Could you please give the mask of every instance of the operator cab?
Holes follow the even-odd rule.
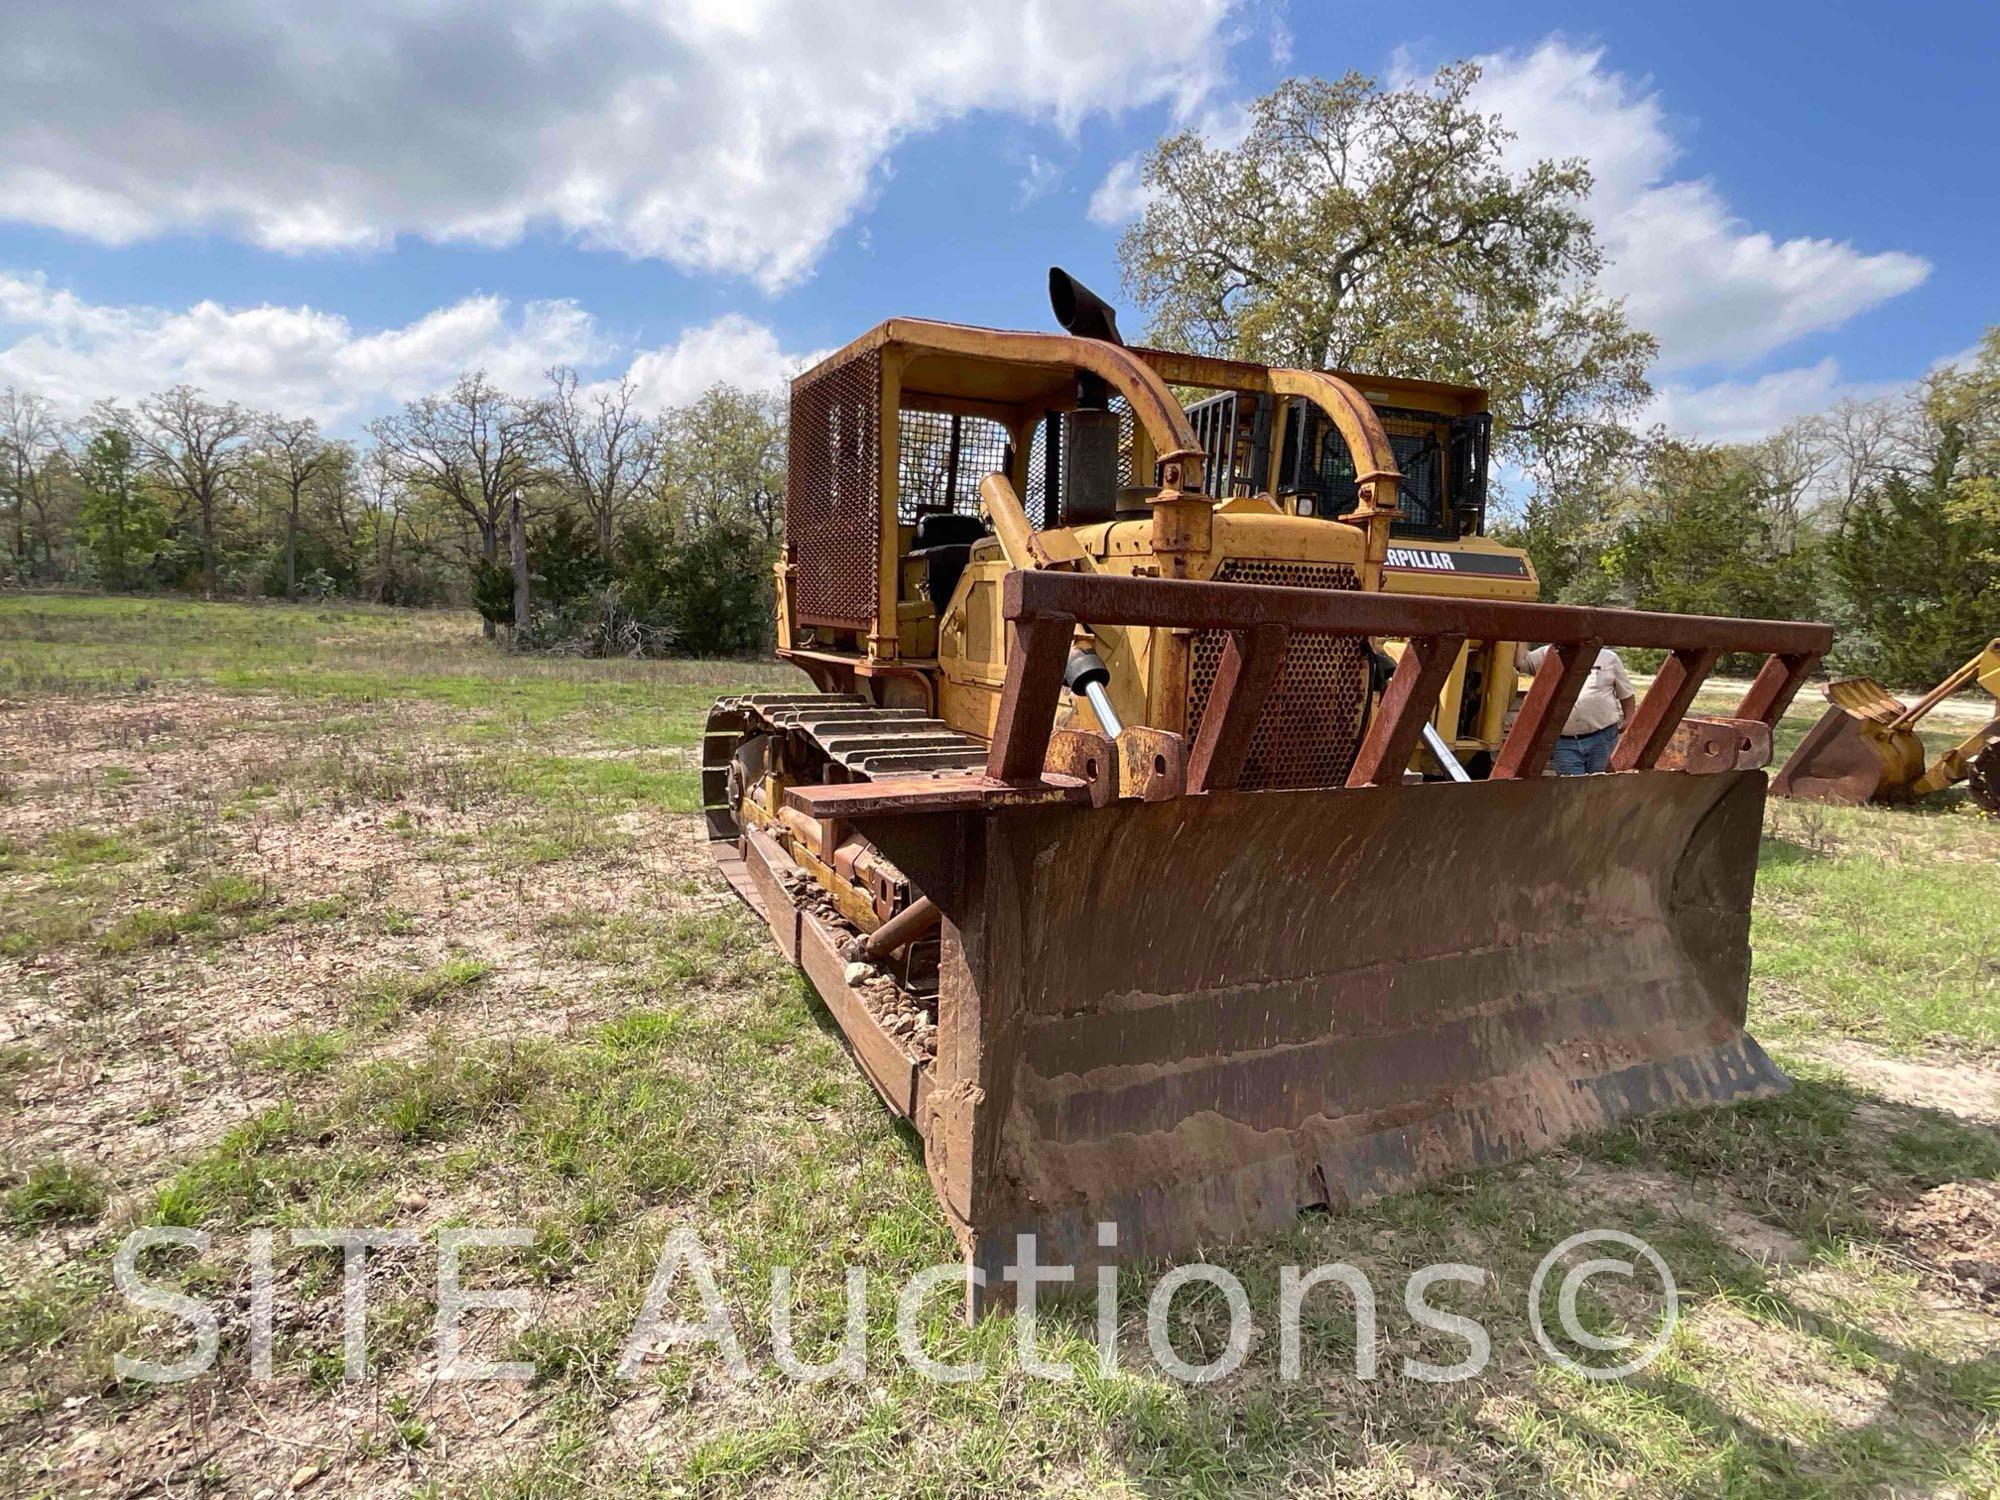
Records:
[[[1335,372],[1375,410],[1400,471],[1398,514],[1389,527],[1380,585],[1386,592],[1519,601],[1535,600],[1539,588],[1527,553],[1485,536],[1492,427],[1485,390],[1439,382]],[[1221,390],[1184,408],[1206,456],[1206,469],[1216,496],[1263,496],[1288,515],[1338,520],[1356,509],[1363,477],[1345,438],[1323,409],[1308,401],[1242,387]],[[1517,689],[1510,642],[1468,642],[1439,697],[1433,724],[1461,763],[1483,776],[1500,742]],[[1191,374],[1163,355],[1171,379]]]
[[[1469,387],[1332,372],[1362,391],[1383,423],[1401,472],[1401,515],[1390,530],[1394,537],[1448,541],[1484,533],[1492,422],[1483,391]],[[1269,492],[1287,513],[1335,518],[1354,508],[1360,478],[1346,442],[1331,421],[1310,402],[1242,391],[1224,391],[1185,408],[1205,449],[1212,493],[1222,496]]]

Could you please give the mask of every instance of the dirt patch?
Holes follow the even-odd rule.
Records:
[[[1910,1248],[1927,1270],[1959,1291],[1989,1306],[2000,1305],[2000,1186],[1990,1182],[1950,1182],[1928,1191],[1894,1217],[1892,1227],[1907,1239]]]
[[[1690,1314],[1687,1323],[1703,1344],[1702,1364],[1714,1367],[1711,1383],[1721,1387],[1746,1378],[1755,1380],[1759,1404],[1767,1414],[1789,1408],[1848,1431],[1858,1431],[1883,1420],[1891,1408],[1891,1392],[1883,1382],[1825,1357],[1824,1349],[1806,1332],[1753,1318],[1722,1300],[1703,1303]]]
[[[1898,1057],[1858,1041],[1840,1040],[1803,1045],[1798,1049],[1833,1066],[1867,1088],[1897,1102],[1942,1110],[1969,1119],[2000,1123],[2000,1069],[1971,1061],[1945,1058],[1915,1059]]]
[[[396,1052],[439,1026],[474,1035],[569,1034],[627,1002],[612,967],[565,953],[536,933],[549,914],[577,910],[652,920],[725,903],[707,880],[692,818],[629,815],[607,820],[610,840],[579,841],[579,852],[543,864],[492,858],[495,837],[543,828],[548,811],[454,774],[470,752],[429,735],[439,710],[425,703],[354,706],[168,688],[137,695],[0,705],[0,764],[11,768],[17,796],[0,805],[0,834],[33,851],[57,831],[81,827],[119,835],[132,854],[96,871],[86,932],[0,964],[0,1045],[28,1048],[36,1061],[9,1077],[10,1106],[0,1121],[0,1152],[19,1162],[59,1154],[106,1171],[123,1197],[148,1191],[169,1163],[210,1143],[280,1098],[310,1092],[313,1083],[244,1064],[246,1049],[289,1033],[344,1031],[345,1054]],[[372,975],[420,970],[458,955],[480,961],[487,976],[449,1007],[420,1010],[390,1034],[358,1036],[351,1010],[358,985]],[[207,880],[223,875],[244,880],[255,895],[197,932],[162,931],[128,951],[105,952],[104,936],[123,920],[184,914]],[[31,868],[3,881],[26,898],[58,897]]]
[[[1707,1227],[1736,1252],[1763,1265],[1779,1265],[1804,1261],[1810,1253],[1803,1241],[1704,1186],[1668,1176],[1580,1160],[1566,1175],[1568,1188],[1586,1200],[1640,1205],[1667,1219],[1691,1222]]]

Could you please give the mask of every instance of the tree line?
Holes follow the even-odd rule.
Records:
[[[738,654],[769,645],[770,573],[781,540],[786,428],[780,400],[720,384],[686,406],[645,414],[628,382],[591,387],[560,367],[537,398],[510,397],[478,372],[373,424],[364,442],[327,438],[312,420],[262,414],[182,385],[127,407],[105,401],[71,424],[34,392],[0,390],[0,563],[21,584],[472,608],[518,647],[604,654]],[[1495,534],[1531,552],[1547,599],[1699,614],[1831,619],[1842,627],[1834,666],[1909,687],[1936,680],[2000,631],[2000,329],[1992,330],[1967,367],[1937,371],[1895,396],[1841,403],[1750,444],[1704,444],[1657,429],[1600,442],[1593,482],[1538,487]]]
[[[1498,531],[1532,553],[1546,598],[1677,612],[1759,618],[1818,618],[1840,626],[1832,668],[1871,675],[1898,687],[1929,686],[2000,634],[2000,328],[1994,328],[1966,366],[1935,371],[1905,391],[1873,401],[1847,400],[1749,444],[1699,443],[1658,430],[1635,436],[1607,460],[1596,483],[1531,497],[1520,520]]]
[[[358,442],[329,436],[313,420],[257,410],[183,384],[127,405],[103,400],[80,421],[63,421],[46,397],[12,387],[0,392],[0,523],[8,528],[0,566],[19,585],[188,590],[210,596],[361,600],[406,606],[469,605],[519,647],[606,653],[732,654],[760,650],[770,634],[770,570],[778,546],[785,462],[785,414],[778,398],[719,383],[688,405],[648,412],[629,380],[593,384],[558,366],[531,397],[506,392],[478,371],[373,423]]]

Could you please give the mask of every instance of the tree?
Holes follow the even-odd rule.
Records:
[[[1838,463],[1837,453],[1829,439],[1824,418],[1811,417],[1793,421],[1773,434],[1740,450],[1754,477],[1753,496],[1768,526],[1773,544],[1785,552],[1794,552],[1807,542],[1807,523],[1815,500]]]
[[[637,391],[628,377],[621,377],[616,386],[582,393],[575,369],[560,365],[547,372],[553,391],[537,410],[542,440],[559,472],[564,491],[582,507],[593,524],[598,554],[610,557],[617,531],[634,499],[646,492],[658,468],[660,453],[659,425],[633,409]]]
[[[695,656],[732,656],[767,648],[771,623],[771,560],[768,545],[756,532],[737,521],[709,525],[677,545],[640,526],[629,526],[621,539],[620,568],[626,605],[638,618],[663,620],[676,651]]]
[[[1884,477],[1863,491],[1829,546],[1834,574],[1850,629],[1838,648],[1844,664],[1901,685],[1927,685],[1959,665],[1995,633],[2000,615],[2000,328],[1988,330],[1971,369],[1938,371],[1923,382],[1899,425],[1896,458]]]
[[[34,392],[9,387],[0,392],[0,486],[12,503],[12,553],[16,575],[25,576],[31,567],[31,539],[40,539],[46,563],[52,559],[49,508],[53,464],[62,451],[62,430],[50,402]],[[32,534],[27,522],[27,512],[33,506],[37,519]]]
[[[670,411],[664,419],[666,454],[662,466],[663,490],[681,531],[693,534],[715,524],[733,522],[756,530],[768,544],[775,541],[782,518],[786,460],[786,417],[776,399],[720,382],[688,406]]]
[[[1842,666],[1874,675],[1895,686],[1927,686],[1958,666],[1995,632],[2000,613],[2000,562],[1990,549],[1994,526],[1955,508],[1951,488],[1896,472],[1862,497],[1828,550],[1849,627],[1841,635],[1836,653]]]
[[[1927,428],[1938,435],[1931,445],[1934,478],[1949,490],[1949,508],[1956,519],[1973,523],[1985,533],[1980,547],[1986,560],[2000,566],[2000,326],[1986,331],[1970,369],[1951,369],[1934,373],[1923,385],[1919,403]],[[1936,466],[1948,458],[1945,468]]]
[[[408,404],[400,414],[374,423],[371,432],[404,483],[423,488],[461,512],[478,530],[481,561],[489,568],[498,565],[500,528],[507,526],[515,629],[524,632],[530,624],[531,596],[523,491],[534,474],[539,453],[537,412],[490,384],[483,371],[462,376],[447,395],[427,397]],[[494,618],[486,616],[486,633],[493,635]]]
[[[1656,432],[1642,449],[1634,471],[1618,495],[1620,520],[1599,564],[1608,595],[1624,605],[1663,612],[1786,619],[1811,610],[1814,592],[1813,557],[1777,534],[1767,503],[1766,455],[1756,449],[1691,443]]]
[[[297,599],[297,547],[302,496],[309,482],[336,460],[336,449],[321,436],[316,422],[311,419],[289,419],[275,416],[265,419],[259,437],[259,455],[288,500],[284,549],[284,594],[289,601]]]
[[[81,468],[83,500],[78,517],[78,539],[91,556],[103,586],[123,590],[136,584],[139,566],[153,555],[165,536],[166,520],[156,497],[144,486],[136,463],[132,441],[123,423],[104,419],[105,411],[99,408],[100,425],[85,447]]]
[[[141,401],[131,430],[134,446],[166,487],[193,510],[198,520],[205,588],[212,590],[218,577],[217,514],[229,497],[229,488],[249,459],[248,439],[256,426],[256,415],[235,402],[211,403],[198,388],[181,385]]]
[[[1479,68],[1461,62],[1442,69],[1429,86],[1385,90],[1363,75],[1291,79],[1254,104],[1240,144],[1216,146],[1191,129],[1161,139],[1142,167],[1149,203],[1119,247],[1127,288],[1151,314],[1155,339],[1207,352],[1310,368],[1340,368],[1478,384],[1490,391],[1498,446],[1547,487],[1565,475],[1597,473],[1626,446],[1623,422],[1651,394],[1644,375],[1658,344],[1594,289],[1603,258],[1582,207],[1593,185],[1583,160],[1542,161],[1516,172],[1503,161],[1509,131],[1468,102]]]
[[[1810,429],[1827,451],[1828,465],[1820,480],[1820,508],[1834,527],[1843,526],[1855,506],[1895,468],[1900,445],[1905,402],[1894,397],[1862,402],[1851,398],[1838,403],[1829,413],[1812,420]]]
[[[358,497],[360,514],[357,526],[357,561],[364,544],[369,560],[367,594],[374,603],[389,603],[395,592],[397,538],[403,525],[408,492],[394,464],[385,449],[373,447],[357,465]]]

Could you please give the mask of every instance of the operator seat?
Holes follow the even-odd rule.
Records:
[[[925,562],[925,592],[941,615],[968,562],[972,545],[990,533],[979,517],[952,512],[930,512],[917,518],[910,557]]]

